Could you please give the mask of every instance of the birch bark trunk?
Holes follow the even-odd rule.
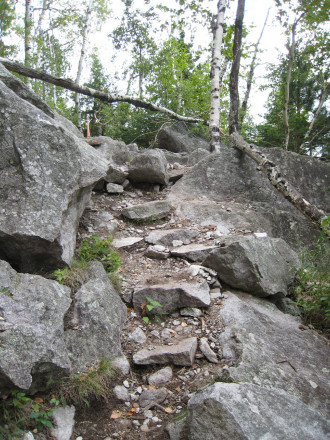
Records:
[[[213,36],[212,58],[211,63],[211,86],[210,109],[209,132],[210,146],[211,152],[220,151],[220,130],[219,126],[220,124],[220,80],[221,58],[221,50],[223,35],[224,18],[226,6],[226,0],[219,0],[217,7],[218,12],[217,17],[214,23]]]
[[[235,24],[235,28],[233,48],[233,59],[231,72],[230,77],[230,100],[229,123],[229,134],[234,133],[235,131],[239,132],[239,122],[238,118],[239,102],[238,84],[238,80],[240,65],[241,51],[242,35],[244,14],[245,4],[245,0],[239,0],[237,10]]]

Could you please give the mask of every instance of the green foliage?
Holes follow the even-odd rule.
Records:
[[[142,315],[145,315],[145,316],[142,317],[142,319],[147,325],[150,321],[150,319],[148,315],[148,314],[152,314],[155,322],[158,324],[162,323],[161,322],[160,317],[157,315],[163,315],[166,313],[159,310],[162,306],[159,302],[155,300],[148,296],[146,298],[146,302],[141,305],[142,311]],[[155,312],[156,307],[157,308],[157,312],[155,314]]]
[[[81,244],[78,250],[77,255],[78,259],[83,262],[89,262],[95,260],[99,261],[103,264],[105,271],[109,273],[114,272],[120,268],[121,262],[119,255],[111,247],[112,236],[111,235],[106,239],[102,239],[99,237],[94,235],[90,237],[83,239]]]
[[[306,321],[321,329],[329,329],[330,325],[330,256],[329,233],[328,229],[330,224],[330,213],[322,221],[322,232],[312,249],[307,251],[302,254],[302,268],[297,272],[295,284],[293,288],[293,294],[298,305],[302,307],[304,317]]]
[[[91,367],[83,373],[73,374],[60,385],[60,391],[66,402],[69,401],[76,405],[85,406],[89,407],[91,402],[100,400],[107,401],[112,389],[112,382],[118,375],[118,371],[112,364],[110,359],[106,358],[102,358],[97,365]]]
[[[32,399],[23,392],[18,390],[12,390],[8,396],[4,396],[0,402],[0,413],[2,422],[0,425],[0,438],[6,440],[14,440],[17,436],[21,436],[25,431],[37,429],[40,431],[46,428],[52,428],[51,418],[56,406],[60,403],[57,399],[53,398],[47,403],[41,398]]]
[[[0,287],[0,293],[1,293],[7,296],[12,299],[13,297],[13,295],[11,291],[8,287]]]

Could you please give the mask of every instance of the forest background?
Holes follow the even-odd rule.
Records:
[[[85,0],[78,2],[71,0],[0,0],[0,55],[58,77],[70,77],[77,83],[110,93],[121,93],[147,100],[182,115],[208,120],[210,106],[210,68],[212,49],[212,33],[218,3],[214,0],[122,0]],[[260,1],[246,0],[246,18],[244,26],[239,82],[240,100],[240,132],[249,141],[264,147],[282,147],[295,152],[329,158],[329,137],[330,129],[329,106],[329,20],[330,0],[267,0],[271,10],[257,8]],[[93,98],[76,94],[47,83],[25,78],[25,82],[53,108],[70,119],[82,130],[86,130],[87,116],[90,120],[91,135],[104,135],[130,143],[136,142],[143,147],[153,146],[159,129],[172,121],[164,114],[133,106],[124,102],[109,104]],[[229,91],[229,78],[233,56],[233,42],[237,1],[227,1],[221,57],[220,93],[221,99],[220,127],[223,139],[228,135]],[[208,136],[207,127],[202,124],[194,124],[189,126],[191,134]],[[261,110],[260,96],[265,99],[264,114],[257,116]],[[261,50],[263,40],[268,32],[267,47]],[[289,128],[291,136],[285,136]],[[269,34],[274,42],[269,43]]]

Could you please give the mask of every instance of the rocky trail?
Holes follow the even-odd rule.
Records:
[[[122,265],[120,272],[122,283],[121,295],[128,307],[127,320],[121,336],[122,349],[131,366],[130,374],[121,378],[107,404],[81,414],[81,421],[76,423],[74,433],[75,437],[109,439],[170,439],[166,428],[171,421],[180,419],[180,414],[185,415],[187,402],[192,393],[221,378],[231,364],[231,359],[223,359],[218,335],[223,331],[220,311],[227,296],[226,289],[222,288],[213,271],[181,256],[175,252],[185,245],[195,244],[201,253],[203,248],[216,247],[213,227],[202,226],[178,219],[173,209],[164,219],[149,221],[130,221],[121,215],[122,210],[130,206],[163,200],[170,190],[169,186],[162,193],[133,188],[120,195],[94,193],[91,204],[82,218],[80,230],[80,239],[94,234],[106,239],[111,230],[114,238],[113,245],[122,258]],[[160,322],[155,323],[153,318],[146,324],[142,319],[141,310],[133,308],[133,291],[138,291],[147,285],[160,285],[165,289],[170,284],[180,287],[186,282],[198,287],[204,285],[205,281],[210,284],[210,305],[200,308],[194,307],[194,298],[191,305],[171,313],[165,312],[160,307]],[[151,353],[159,347],[164,350],[156,365],[137,365],[133,359],[136,352],[145,347]],[[171,350],[183,341],[178,352],[170,360]],[[92,412],[93,420],[88,420]],[[188,344],[192,341],[193,348]]]

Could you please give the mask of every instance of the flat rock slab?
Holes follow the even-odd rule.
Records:
[[[187,415],[188,439],[193,440],[290,440],[325,440],[329,432],[329,427],[324,419],[317,412],[282,390],[264,388],[256,385],[244,383],[237,384],[233,383],[216,383],[196,394],[189,400]]]
[[[196,238],[199,232],[194,230],[188,229],[170,229],[168,230],[156,230],[151,232],[145,239],[147,243],[154,244],[160,244],[166,246],[173,246],[173,241],[178,240],[182,241],[185,245],[189,244],[195,238]]]
[[[143,238],[139,237],[124,237],[126,238],[114,239],[111,243],[111,244],[113,247],[118,249],[123,248],[123,249],[128,248],[135,245],[135,244],[140,243],[143,241]]]
[[[151,349],[146,348],[139,351],[133,355],[133,362],[138,365],[171,364],[182,366],[191,366],[194,361],[197,348],[197,338],[195,337],[185,339],[174,345],[158,346]]]
[[[249,382],[269,388],[274,387],[288,392],[312,407],[327,414],[328,410],[328,398],[330,394],[329,379],[329,370],[330,348],[324,340],[310,330],[303,331],[299,329],[300,322],[298,318],[283,313],[271,303],[263,299],[257,298],[242,292],[233,293],[226,290],[226,298],[220,314],[225,330],[220,336],[219,341],[223,351],[223,357],[236,361],[236,366],[229,368],[229,379],[235,382]]]
[[[170,203],[166,201],[155,201],[153,202],[149,202],[142,204],[129,207],[122,210],[122,215],[127,218],[131,220],[139,221],[154,220],[165,218],[170,212],[172,207]]]
[[[208,246],[197,244],[189,244],[187,245],[179,246],[172,250],[171,251],[171,255],[175,257],[185,258],[191,261],[196,262],[203,262],[211,252],[217,248],[216,246]]]
[[[236,237],[227,237],[220,246],[210,253],[203,263],[203,265],[216,270],[220,279],[229,285],[234,288],[243,290],[259,297],[267,297],[272,295],[283,296],[287,295],[287,288],[293,281],[295,269],[300,267],[301,263],[296,252],[292,250],[284,240],[277,238],[263,237],[259,238],[252,236],[240,236]]]
[[[161,304],[161,307],[156,306],[150,313],[155,315],[165,313],[171,313],[183,307],[208,307],[210,304],[209,284],[204,280],[201,282],[172,282],[162,285],[161,284],[146,286],[133,292],[133,307],[137,312],[141,312],[141,308],[148,302],[147,297],[149,297]]]

